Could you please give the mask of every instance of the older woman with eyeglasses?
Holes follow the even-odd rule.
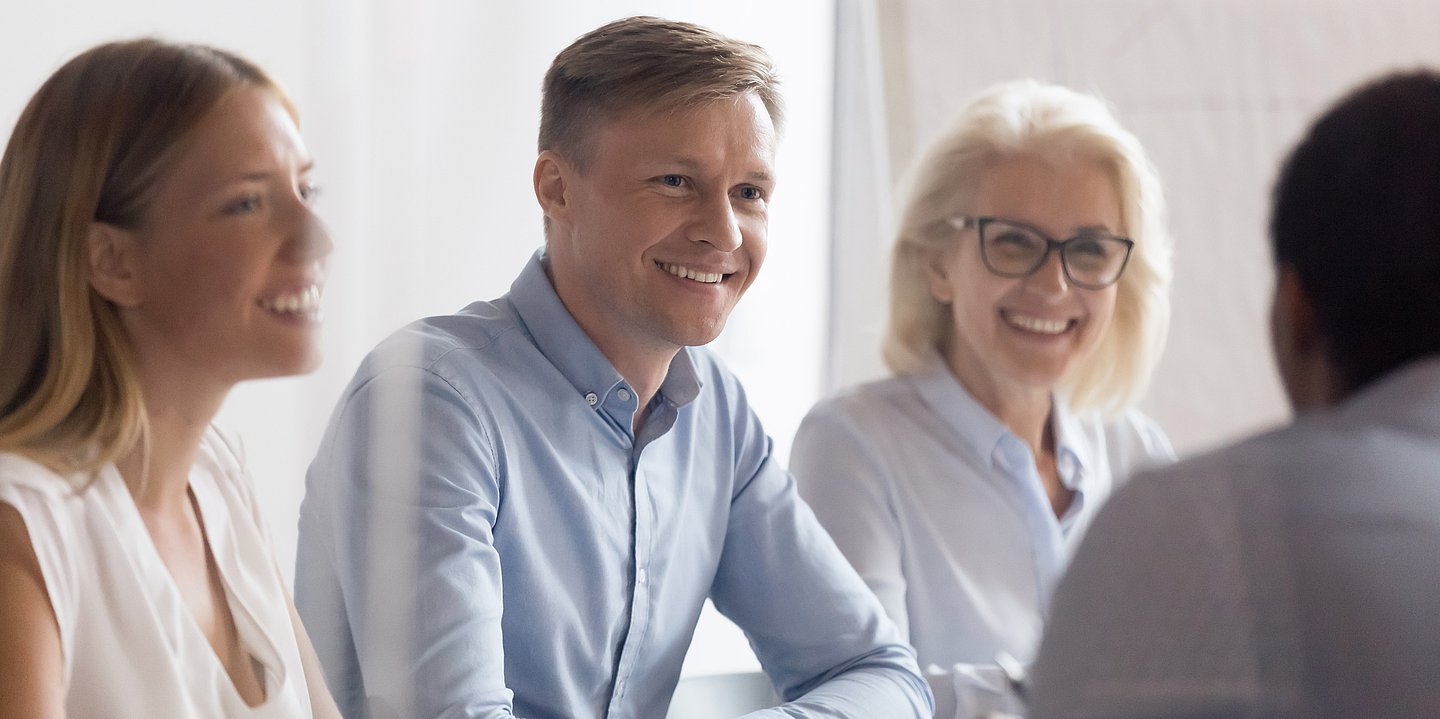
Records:
[[[791,464],[805,498],[916,649],[937,696],[937,717],[976,717],[992,710],[1021,711],[1020,677],[1041,635],[1049,598],[1090,518],[1118,484],[1137,467],[1174,460],[1169,441],[1154,423],[1132,409],[1163,346],[1169,317],[1170,244],[1158,178],[1140,145],[1096,97],[1032,81],[998,84],[977,95],[921,159],[913,175],[893,254],[890,321],[882,353],[895,376],[848,390],[817,405],[799,428]]]

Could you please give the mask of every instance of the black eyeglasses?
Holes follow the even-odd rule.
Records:
[[[1003,277],[1020,278],[1033,274],[1045,264],[1052,251],[1058,251],[1066,278],[1071,284],[1085,289],[1098,290],[1114,284],[1122,274],[1134,245],[1132,240],[1100,231],[1084,232],[1063,241],[1057,241],[1035,227],[1019,221],[990,217],[974,217],[959,215],[944,220],[951,227],[958,230],[978,229],[982,261],[990,272]]]

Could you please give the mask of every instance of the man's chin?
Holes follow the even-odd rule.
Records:
[[[676,327],[669,333],[671,343],[678,347],[690,347],[707,345],[716,339],[722,332],[726,324],[726,316],[712,321],[693,323],[683,327]]]

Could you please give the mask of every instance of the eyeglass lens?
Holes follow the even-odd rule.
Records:
[[[1024,276],[1036,271],[1043,263],[1051,244],[1050,240],[1033,229],[1001,221],[992,221],[982,225],[981,239],[984,258],[992,270],[999,274],[1011,276]],[[1102,234],[1079,235],[1060,244],[1061,258],[1070,279],[1078,284],[1102,287],[1113,283],[1123,269],[1127,259],[1129,245],[1122,239]]]

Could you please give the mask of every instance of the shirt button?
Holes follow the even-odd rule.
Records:
[[[621,388],[617,393],[618,398],[623,402],[628,402],[631,397],[631,393],[627,389]]]
[[[645,585],[647,582],[648,576],[647,572],[643,567],[637,571],[636,582],[639,585]]]
[[[589,405],[593,407],[597,404],[598,400],[597,394],[593,392],[590,392],[585,395],[585,399]]]

